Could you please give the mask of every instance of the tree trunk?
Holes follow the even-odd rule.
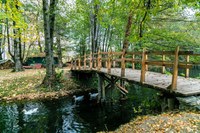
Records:
[[[58,33],[56,38],[57,42],[57,48],[58,62],[58,67],[61,68],[63,67],[62,57],[62,53],[61,44],[60,36]]]
[[[97,31],[98,33],[98,21],[97,17],[99,8],[99,6],[100,5],[96,4],[95,0],[93,0],[94,6],[93,4],[94,13],[91,13],[91,28],[92,26],[91,31],[91,36],[92,42],[91,40],[92,44],[92,53],[98,52],[97,51],[97,42],[98,38],[97,33],[98,35]]]
[[[123,43],[123,51],[126,53],[128,49],[129,45],[129,37],[131,32],[131,28],[133,19],[133,14],[132,9],[129,13],[128,19],[126,27],[124,40]]]
[[[17,28],[16,30],[15,28],[13,31],[15,37],[14,38],[14,65],[15,63],[14,71],[16,72],[23,71],[23,67],[21,62],[20,51],[20,41],[18,37],[17,38],[18,32]],[[16,23],[14,21],[13,23],[13,27],[15,27]]]
[[[21,60],[21,43],[20,30],[18,29],[16,29],[16,23],[17,22],[13,21],[13,25],[14,29],[13,28],[14,38],[14,61],[15,65],[14,70],[16,72],[23,71],[23,68]],[[18,10],[18,6],[16,2],[15,5],[17,10]]]
[[[54,11],[56,3],[55,0],[50,0],[50,7],[48,1],[44,0],[43,1],[43,10],[44,26],[45,40],[45,44],[46,62],[46,73],[45,77],[43,81],[43,85],[44,83],[45,87],[52,88],[54,85],[56,80],[55,71],[54,61],[53,54],[53,39],[54,25],[55,15]]]

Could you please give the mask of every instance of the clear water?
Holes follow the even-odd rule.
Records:
[[[126,123],[132,118],[138,115],[149,113],[148,111],[157,110],[155,105],[157,105],[157,99],[155,91],[143,88],[131,86],[129,88],[128,100],[119,102],[116,98],[119,98],[120,93],[116,92],[118,90],[112,91],[112,95],[115,99],[113,104],[109,104],[102,106],[89,102],[78,105],[74,105],[70,97],[63,99],[56,100],[38,101],[32,102],[30,101],[17,103],[1,104],[0,107],[0,132],[3,133],[58,133],[87,133],[101,131],[108,131],[114,130],[120,126],[121,124]]]

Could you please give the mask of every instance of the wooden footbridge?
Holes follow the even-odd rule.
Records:
[[[99,93],[101,94],[104,99],[105,95],[105,90],[114,86],[115,86],[124,94],[129,92],[125,89],[123,81],[133,82],[153,88],[158,89],[167,93],[172,93],[170,94],[185,96],[200,95],[200,79],[189,78],[189,69],[196,65],[200,65],[200,54],[195,54],[191,51],[180,51],[178,46],[174,51],[147,51],[144,49],[140,52],[111,52],[113,51],[107,52],[102,52],[94,53],[89,55],[85,55],[76,59],[72,60],[71,65],[71,70],[75,72],[82,72],[87,73],[94,72],[98,74]],[[184,70],[184,76],[178,76],[180,67]],[[160,70],[160,73],[156,72],[148,71],[153,68],[156,68]],[[105,85],[104,80],[106,80],[109,84]],[[136,68],[141,68],[141,70],[135,69]],[[120,83],[116,82],[120,80]],[[168,69],[171,73],[167,71]],[[196,62],[192,61],[195,60]]]

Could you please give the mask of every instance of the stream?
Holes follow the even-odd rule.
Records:
[[[143,115],[149,113],[160,112],[158,97],[156,91],[146,88],[142,88],[138,86],[129,86],[129,90],[128,99],[125,101],[118,101],[120,94],[117,89],[107,94],[112,95],[113,103],[111,104],[101,105],[101,106],[93,102],[82,103],[76,106],[72,101],[72,97],[67,97],[63,99],[51,100],[29,101],[18,102],[12,103],[0,103],[0,133],[20,133],[18,132],[26,133],[86,133],[102,131],[112,131],[119,127],[122,124],[129,122],[133,118],[139,115]]]

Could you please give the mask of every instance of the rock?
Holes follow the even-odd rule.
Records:
[[[200,96],[192,96],[188,97],[177,97],[177,99],[180,103],[180,104],[179,108],[182,109],[195,109],[200,110]]]

